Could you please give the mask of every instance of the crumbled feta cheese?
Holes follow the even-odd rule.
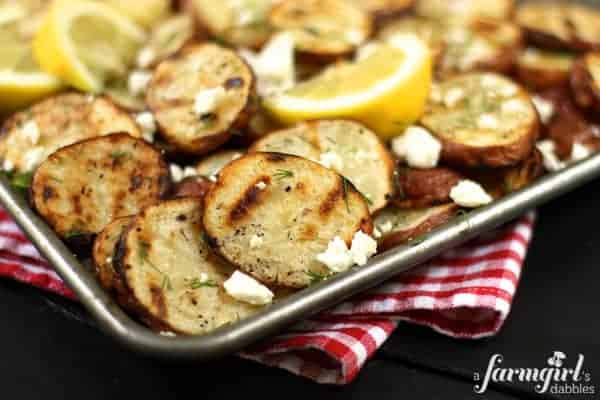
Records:
[[[527,102],[521,99],[513,98],[502,103],[501,109],[503,113],[512,114],[516,114],[523,113],[527,112],[529,108]]]
[[[532,101],[540,117],[540,119],[543,124],[547,124],[552,118],[555,112],[554,105],[550,102],[539,96],[535,95],[532,97]]]
[[[202,271],[199,275],[198,279],[200,283],[205,283],[209,281],[209,277],[207,273],[203,272]]]
[[[498,90],[498,92],[501,96],[506,98],[515,96],[518,92],[518,88],[515,85],[511,84],[503,84]]]
[[[135,119],[141,130],[143,139],[151,143],[154,141],[154,135],[157,129],[155,119],[152,113],[147,111],[138,113],[135,117]]]
[[[572,148],[571,157],[571,161],[575,162],[586,158],[590,156],[592,154],[591,153],[590,149],[586,146],[580,143],[574,142]]]
[[[499,87],[503,85],[505,83],[498,76],[493,74],[487,73],[481,78],[481,84],[484,88],[489,89],[494,89]]]
[[[367,58],[373,54],[379,46],[376,43],[372,42],[368,42],[363,45],[359,47],[356,51],[355,57],[355,61],[361,61]]]
[[[537,142],[536,146],[542,155],[543,162],[544,166],[548,171],[552,172],[557,171],[564,168],[567,164],[559,159],[555,152],[555,143],[549,139],[545,139]]]
[[[264,190],[267,186],[265,182],[261,181],[259,182],[255,185],[259,190]]]
[[[143,47],[138,53],[136,62],[137,66],[144,69],[149,67],[154,61],[156,57],[155,51],[152,48],[148,47]]]
[[[465,94],[464,90],[460,88],[456,87],[455,87],[448,90],[443,97],[443,101],[445,106],[448,107],[453,107],[457,104],[464,98]]]
[[[354,155],[354,159],[358,161],[364,161],[377,160],[378,158],[377,154],[374,152],[370,152],[360,149]]]
[[[32,145],[36,145],[38,143],[40,136],[40,132],[37,123],[33,120],[28,120],[22,127],[20,132],[25,139],[29,141]]]
[[[483,188],[480,184],[470,180],[461,180],[458,184],[453,187],[450,192],[450,198],[457,204],[463,207],[474,208],[491,203],[493,199]]]
[[[473,67],[477,63],[481,60],[493,54],[495,50],[486,40],[478,39],[473,39],[470,44],[464,48],[463,56],[456,60],[458,68],[463,71],[465,71]]]
[[[113,257],[107,257],[105,260],[106,263],[108,264],[112,264],[113,259],[111,258]]]
[[[135,96],[139,95],[145,92],[149,84],[152,77],[151,73],[147,71],[138,70],[133,72],[129,75],[128,82],[128,89],[131,94]]]
[[[160,330],[159,335],[166,337],[176,337],[176,334],[174,332],[168,331],[161,331]]]
[[[32,171],[43,161],[45,152],[43,147],[38,146],[30,149],[25,152],[23,156],[23,161],[24,165],[23,167],[25,171]]]
[[[389,233],[393,228],[393,224],[391,220],[388,220],[384,223],[379,225],[378,227],[382,233],[382,234]]]
[[[358,265],[362,266],[366,264],[368,259],[372,256],[377,253],[377,242],[370,236],[361,231],[355,233],[353,238],[350,250],[352,257],[353,262]]]
[[[182,171],[183,175],[183,179],[184,178],[190,177],[198,175],[197,171],[194,167],[190,166],[186,166]]]
[[[361,44],[364,41],[365,37],[361,31],[359,30],[349,30],[344,33],[344,37],[346,41],[347,42],[353,45],[357,46]]]
[[[393,152],[401,159],[405,159],[407,164],[411,167],[416,168],[434,168],[438,163],[442,147],[440,142],[426,129],[416,126],[410,126],[405,130],[404,134],[393,139],[391,144]]]
[[[194,104],[194,112],[199,116],[215,112],[216,110],[226,97],[226,93],[225,89],[221,86],[218,87],[204,90],[197,93],[195,97]]]
[[[179,165],[175,164],[170,164],[169,167],[171,176],[174,182],[180,182],[184,177],[183,170]]]
[[[263,238],[257,235],[253,235],[250,240],[250,247],[251,249],[255,249],[261,247],[264,241]]]
[[[256,17],[254,12],[253,11],[248,9],[243,9],[245,10],[240,10],[240,11],[237,16],[237,26],[242,27],[250,25],[256,21]]]
[[[481,129],[497,130],[500,126],[500,122],[499,121],[494,115],[490,114],[483,114],[478,117],[477,122],[477,126]]]
[[[382,234],[380,230],[376,227],[374,227],[373,234],[374,237],[378,239],[382,237]]]
[[[442,92],[440,89],[439,85],[432,83],[430,90],[429,97],[430,100],[436,103],[441,103],[443,100]]]
[[[465,44],[469,38],[470,36],[466,29],[460,26],[455,27],[451,28],[453,29],[449,29],[446,35],[448,41],[453,43],[454,44]]]
[[[4,159],[2,167],[3,170],[7,172],[11,172],[14,168],[15,167],[13,162],[12,161],[8,159]]]
[[[249,276],[239,271],[235,271],[230,278],[225,281],[223,285],[227,293],[232,297],[240,301],[255,305],[265,305],[272,302],[274,295],[268,288]]]
[[[260,96],[269,96],[274,95],[293,87],[295,84],[294,37],[289,33],[283,32],[273,36],[269,42],[263,47],[262,51],[258,54],[246,49],[240,50],[240,54],[251,66],[257,76],[257,91]]]
[[[345,242],[337,235],[334,239],[329,242],[326,251],[318,254],[315,259],[328,267],[332,272],[341,272],[346,270],[352,266],[354,262],[352,255]]]
[[[329,152],[323,153],[320,155],[319,162],[322,165],[327,168],[332,169],[338,172],[342,170],[344,165],[343,160],[337,153],[331,151]]]
[[[208,179],[212,182],[216,182],[217,180],[217,176],[215,175],[212,175],[208,176]]]

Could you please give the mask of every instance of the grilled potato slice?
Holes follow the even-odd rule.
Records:
[[[406,168],[402,169],[398,172],[397,187],[396,195],[393,202],[396,207],[405,209],[422,208],[452,202],[450,198],[450,190],[460,181],[465,179],[461,174],[451,169],[443,167],[428,169],[414,169]]]
[[[296,51],[319,58],[331,59],[351,53],[356,47],[365,42],[372,32],[372,22],[368,13],[361,9],[354,6],[343,0],[285,0],[273,8],[270,14],[270,23],[277,29],[291,32],[295,40]]]
[[[232,161],[244,155],[244,151],[240,150],[222,150],[210,155],[205,157],[196,164],[196,169],[199,175],[206,177],[215,177],[223,167]]]
[[[32,202],[34,207],[59,236],[65,239],[84,236],[92,237],[101,231],[113,220],[120,217],[136,214],[142,207],[156,202],[167,192],[169,183],[169,174],[167,166],[162,159],[160,153],[141,139],[134,138],[124,133],[119,133],[85,140],[63,148],[50,155],[39,167],[34,174],[32,184]]]
[[[542,48],[563,50],[584,51],[600,49],[600,12],[594,8],[568,2],[561,2],[550,3],[545,2],[533,3],[528,2],[519,6],[516,13],[516,21],[525,29],[529,41]]]
[[[104,97],[94,97],[73,93],[69,93],[51,97],[36,104],[26,110],[16,113],[4,122],[0,135],[0,158],[11,163],[14,167],[14,171],[20,173],[30,173],[51,154],[60,148],[82,140],[119,131],[126,132],[135,137],[142,137],[138,126],[131,116],[117,107]]]
[[[301,288],[309,285],[313,274],[323,275],[329,272],[327,268],[316,260],[316,255],[326,250],[329,242],[337,235],[349,245],[358,229],[368,234],[372,233],[372,226],[366,202],[350,182],[334,172],[316,163],[299,157],[277,153],[251,153],[228,164],[220,173],[215,187],[205,198],[205,212],[203,221],[211,246],[226,259],[264,283],[289,287]],[[262,245],[251,244],[256,237],[262,239]]]
[[[515,63],[523,41],[520,28],[511,22],[491,19],[478,18],[473,20],[467,25],[448,25],[445,34],[445,50],[442,57],[437,66],[436,71],[438,78],[443,79],[460,73],[479,70],[506,73],[510,72]]]
[[[416,2],[416,0],[349,0],[348,2],[359,8],[363,9],[373,16],[376,25],[381,25],[384,21],[392,19],[397,17],[412,9]]]
[[[504,20],[510,18],[514,9],[514,0],[418,0],[416,7],[416,13],[421,16],[443,20],[448,20],[469,21],[480,17],[495,18],[493,19]]]
[[[339,166],[334,162],[329,163],[331,167],[351,181],[354,185],[366,198],[371,212],[381,209],[389,202],[393,189],[393,178],[394,164],[391,156],[376,134],[360,124],[352,121],[340,120],[324,120],[302,123],[291,128],[271,133],[254,143],[249,151],[275,152],[291,154],[317,161],[330,156],[339,160]]]
[[[274,31],[268,20],[268,15],[275,0],[224,0],[216,2],[212,0],[186,0],[186,6],[195,16],[198,23],[198,28],[209,36],[216,38],[232,46],[239,47],[259,48],[265,44]]]
[[[120,276],[115,269],[113,264],[115,255],[116,246],[119,241],[121,235],[133,220],[131,215],[126,217],[118,218],[107,225],[95,239],[92,253],[96,276],[101,285],[110,293],[117,296],[117,301],[121,304],[127,304],[129,296],[128,292]]]
[[[517,74],[519,81],[528,86],[537,89],[543,89],[562,85],[568,82],[571,68],[575,58],[571,53],[551,51],[547,51],[529,47],[520,54],[517,60]]]
[[[210,43],[187,47],[175,57],[162,62],[155,70],[146,95],[146,102],[154,114],[161,133],[166,140],[178,148],[181,152],[202,155],[214,149],[227,141],[231,136],[231,130],[245,125],[255,106],[254,79],[253,73],[246,63],[233,51]],[[220,101],[214,101],[214,110],[199,115],[195,110],[195,99],[198,94],[221,87],[225,90]]]
[[[201,176],[190,176],[176,183],[172,193],[170,197],[173,198],[194,197],[203,198],[211,190],[215,183],[205,177]]]
[[[206,243],[201,225],[202,219],[202,205],[195,197],[175,200],[171,200],[147,207],[136,216],[131,226],[122,237],[118,248],[115,266],[123,278],[129,292],[137,314],[153,329],[193,335],[206,333],[223,325],[235,322],[255,312],[258,308],[237,301],[226,294],[222,286],[223,283],[234,270],[214,255]]]
[[[508,78],[492,73],[469,73],[444,81],[432,90],[431,100],[421,121],[443,144],[442,159],[452,164],[473,167],[482,166],[497,167],[513,165],[526,158],[532,151],[539,129],[539,117],[529,96],[522,88]]]
[[[415,16],[410,16],[395,20],[385,25],[377,35],[379,40],[386,41],[398,34],[414,34],[425,42],[430,49],[434,60],[438,61],[442,55],[446,45],[445,38],[447,34],[447,26],[438,20]]]
[[[439,226],[447,222],[457,214],[459,208],[455,203],[450,203],[427,208],[409,209],[403,209],[390,206],[379,212],[374,219],[375,228],[383,235],[379,238],[379,249],[383,251],[405,243],[411,239],[426,233]]]
[[[150,32],[150,36],[146,44],[139,52],[137,63],[140,68],[149,68],[155,66],[162,61],[175,54],[193,39],[194,33],[194,22],[192,17],[187,14],[177,14],[162,21]]]
[[[575,101],[582,108],[595,111],[600,111],[600,52],[592,52],[585,55],[575,63],[571,73],[570,82]]]

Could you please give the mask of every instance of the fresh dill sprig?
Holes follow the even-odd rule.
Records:
[[[288,178],[292,178],[294,175],[295,174],[291,171],[282,169],[278,169],[273,176],[274,176],[275,179],[280,180]]]
[[[308,276],[310,280],[310,285],[318,283],[327,279],[329,275],[327,274],[322,274],[312,271],[308,270],[310,271],[305,271],[305,272]]]
[[[188,282],[190,283],[188,284],[191,289],[198,289],[204,287],[215,287],[219,286],[214,281],[208,280],[204,281],[198,278],[194,278]]]

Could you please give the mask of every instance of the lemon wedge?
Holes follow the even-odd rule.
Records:
[[[60,80],[41,71],[33,59],[28,35],[30,22],[25,19],[31,19],[30,10],[17,4],[0,5],[0,115],[4,115],[26,106],[60,89],[62,85]]]
[[[138,51],[146,36],[145,31],[127,17],[108,6],[101,3],[79,0],[57,0],[52,5],[33,41],[34,56],[44,70],[59,77],[74,87],[83,91],[94,92],[101,91],[106,81],[124,76],[134,62]]]
[[[264,106],[276,119],[285,124],[292,124],[304,120],[328,118],[347,118],[361,121],[375,131],[385,140],[402,132],[406,126],[412,123],[422,115],[431,84],[432,66],[430,53],[426,44],[414,35],[402,34],[394,37],[384,44],[375,45],[369,54],[355,62],[341,63],[329,68],[317,76],[294,87],[283,93],[264,99]]]

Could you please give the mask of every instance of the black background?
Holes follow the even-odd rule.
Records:
[[[232,357],[205,364],[189,365],[166,364],[134,355],[121,348],[88,323],[65,311],[62,300],[14,282],[0,279],[0,399],[71,399],[82,395],[88,400],[131,397],[150,399],[178,398],[187,395],[230,397],[281,397],[293,393],[319,398],[442,399],[468,399],[472,398],[505,399],[535,397],[530,386],[511,385],[490,388],[484,396],[474,394],[472,376],[475,371],[484,372],[491,354],[504,354],[504,365],[516,367],[542,367],[554,350],[565,351],[571,366],[578,352],[585,355],[585,369],[592,374],[592,382],[600,391],[600,314],[598,310],[600,290],[600,220],[600,182],[593,183],[540,209],[534,237],[511,313],[501,332],[494,338],[472,341],[450,339],[425,328],[403,323],[352,384],[342,387],[318,385],[289,373]],[[596,395],[576,398],[600,398]]]

